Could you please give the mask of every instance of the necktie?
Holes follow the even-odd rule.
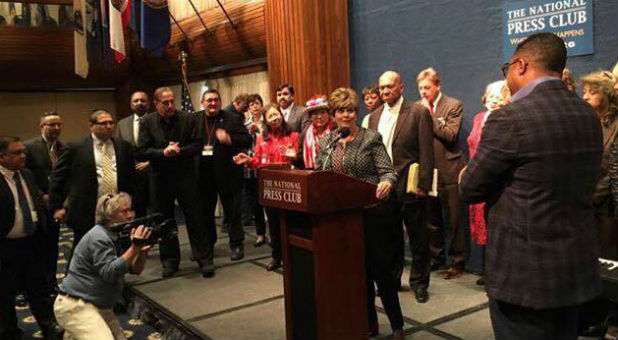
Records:
[[[102,182],[101,181],[100,195],[104,194],[115,193],[117,188],[117,181],[113,165],[113,161],[111,156],[109,152],[109,147],[108,143],[100,143],[101,148]]]
[[[16,171],[14,175],[14,179],[16,186],[18,197],[19,205],[22,212],[24,230],[28,235],[32,235],[36,231],[36,227],[33,221],[31,212],[26,195],[24,191],[19,171]]]
[[[48,151],[52,167],[52,169],[55,169],[58,158],[56,151],[56,148],[53,146],[56,144],[50,144],[49,149]]]
[[[434,106],[432,102],[429,102],[429,110],[431,115],[433,116],[434,112]]]

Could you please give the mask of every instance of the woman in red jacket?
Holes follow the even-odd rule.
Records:
[[[483,127],[487,119],[493,111],[500,108],[508,103],[510,99],[510,93],[505,81],[497,81],[488,85],[485,92],[481,100],[486,109],[476,114],[473,120],[473,126],[467,140],[471,160],[474,156],[481,138]],[[470,232],[472,240],[483,249],[483,260],[484,258],[484,248],[487,243],[487,237],[485,215],[485,203],[473,204],[469,206],[470,226]],[[483,276],[477,280],[477,285],[484,285]]]
[[[244,153],[240,153],[234,157],[234,161],[238,164],[245,164],[251,167],[259,167],[274,164],[290,164],[296,159],[299,145],[298,132],[291,132],[286,123],[278,105],[272,103],[264,107],[263,112],[263,116],[265,124],[262,134],[257,137],[253,158]],[[268,219],[270,236],[270,242],[272,250],[272,259],[266,270],[271,271],[281,267],[281,236],[280,215],[278,209],[268,208],[264,208]]]

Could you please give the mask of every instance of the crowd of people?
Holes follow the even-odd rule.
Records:
[[[131,247],[118,250],[108,225],[157,212],[174,221],[175,201],[183,212],[193,258],[205,279],[215,276],[214,247],[217,240],[215,209],[219,199],[224,213],[224,231],[228,233],[231,261],[244,258],[244,224],[255,222],[257,237],[254,248],[270,244],[273,258],[266,268],[271,271],[282,267],[280,212],[258,204],[256,169],[273,164],[288,164],[296,168],[337,171],[375,185],[379,205],[364,210],[365,256],[367,278],[368,334],[377,335],[376,288],[396,339],[403,339],[403,319],[398,295],[404,270],[404,229],[412,258],[408,283],[418,303],[427,303],[431,271],[441,270],[444,280],[454,280],[462,275],[468,258],[463,217],[469,215],[471,240],[484,248],[484,273],[476,283],[487,287],[492,324],[497,338],[577,338],[578,307],[601,294],[597,257],[616,259],[618,236],[616,217],[618,190],[618,165],[616,136],[618,124],[618,76],[608,71],[593,72],[581,78],[581,99],[576,93],[576,83],[567,69],[564,42],[553,34],[535,34],[520,43],[511,59],[501,68],[506,79],[490,83],[481,99],[485,109],[474,116],[472,130],[467,139],[469,158],[460,148],[463,103],[443,93],[440,74],[431,67],[420,72],[415,81],[421,100],[404,99],[404,80],[395,70],[382,73],[376,85],[365,88],[360,97],[352,88],[339,88],[328,94],[313,95],[304,107],[296,103],[294,86],[285,83],[276,88],[276,102],[265,105],[259,94],[240,94],[223,110],[219,91],[210,88],[200,97],[203,110],[192,114],[177,110],[174,92],[165,86],[154,91],[154,112],[150,112],[150,95],[140,90],[131,96],[131,115],[117,122],[108,110],[94,110],[89,117],[89,133],[82,141],[61,143],[62,115],[48,111],[40,119],[41,135],[24,143],[15,137],[0,137],[0,269],[0,339],[20,338],[14,307],[15,295],[25,293],[46,339],[59,338],[64,327],[75,338],[123,339],[111,309],[120,294],[124,274],[141,272],[149,247],[140,242],[149,237],[147,228],[135,229]],[[64,222],[74,231],[74,247],[67,277],[58,289],[56,282],[59,225]],[[163,277],[172,277],[179,270],[180,248],[177,236],[158,243]],[[370,113],[358,124],[361,99]],[[349,129],[350,135],[338,139],[341,128]],[[410,177],[416,181],[412,191]]]

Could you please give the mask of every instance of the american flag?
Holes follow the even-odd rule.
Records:
[[[187,112],[192,114],[195,113],[194,107],[193,106],[188,88],[185,82],[182,82],[182,91],[181,89],[182,95],[182,111]]]

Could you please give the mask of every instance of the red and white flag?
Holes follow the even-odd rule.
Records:
[[[109,18],[110,46],[115,52],[115,58],[118,63],[122,62],[126,56],[124,36],[124,32],[130,21],[131,17],[131,0],[109,0]]]

